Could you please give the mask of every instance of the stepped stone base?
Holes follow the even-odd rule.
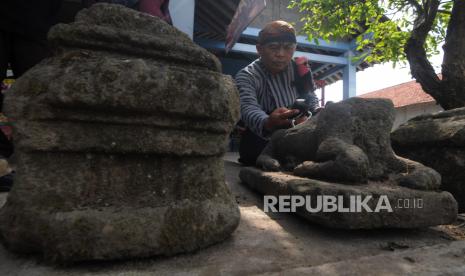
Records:
[[[344,207],[350,210],[357,210],[350,207],[350,199],[360,195],[362,200],[368,196],[372,196],[367,205],[373,212],[369,212],[364,208],[360,208],[361,212],[309,212],[305,205],[296,209],[296,213],[308,220],[322,225],[334,228],[351,229],[398,228],[416,228],[451,223],[455,221],[457,214],[457,203],[449,192],[425,191],[396,186],[389,183],[373,182],[357,185],[345,185],[299,177],[279,172],[264,172],[256,168],[248,167],[241,170],[240,177],[243,183],[265,195],[276,195],[310,196],[311,207],[317,208],[317,196],[342,196]],[[380,197],[387,197],[391,211],[386,208],[382,208],[375,212]],[[382,207],[389,206],[382,201]],[[278,209],[279,203],[274,206]],[[410,208],[406,208],[408,204]]]

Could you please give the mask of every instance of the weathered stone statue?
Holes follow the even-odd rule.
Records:
[[[239,116],[237,92],[231,78],[220,74],[220,64],[215,57],[196,45],[184,34],[157,18],[116,5],[98,4],[79,13],[74,23],[57,25],[49,32],[49,40],[58,47],[58,53],[33,68],[17,81],[7,97],[5,106],[7,113],[15,122],[15,145],[18,162],[15,183],[7,202],[0,212],[0,236],[6,247],[16,252],[40,252],[46,259],[64,262],[167,255],[196,250],[226,239],[237,227],[240,215],[238,207],[224,182],[224,170],[222,156],[226,148],[226,138]]]
[[[267,146],[257,160],[257,167],[267,171],[283,171],[289,173],[264,173],[252,168],[245,169],[240,173],[243,181],[264,193],[280,195],[286,194],[318,196],[325,195],[342,195],[348,199],[353,195],[371,195],[374,199],[386,194],[394,209],[400,200],[407,198],[418,199],[423,203],[422,208],[400,208],[391,212],[385,212],[361,214],[348,213],[308,213],[301,209],[300,213],[312,220],[334,227],[343,228],[362,228],[395,227],[405,228],[426,226],[454,222],[457,211],[456,202],[448,192],[436,192],[440,185],[441,177],[436,171],[419,163],[396,156],[391,148],[390,133],[394,119],[394,109],[391,101],[382,99],[370,99],[352,98],[341,102],[330,105],[314,118],[294,128],[277,131]],[[323,182],[316,179],[332,182]]]
[[[400,126],[391,136],[393,147],[399,155],[421,162],[433,168],[441,174],[442,178],[441,189],[450,192],[458,202],[459,212],[465,212],[465,108],[458,108],[439,113],[419,116]]]

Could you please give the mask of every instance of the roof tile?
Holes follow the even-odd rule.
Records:
[[[357,97],[366,98],[386,98],[391,99],[395,108],[400,107],[423,103],[434,102],[436,101],[428,94],[423,91],[420,84],[414,80],[409,82],[408,82],[389,87],[360,95]]]

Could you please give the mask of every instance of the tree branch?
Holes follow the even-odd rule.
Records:
[[[412,75],[421,85],[424,91],[431,95],[438,103],[442,105],[441,100],[440,81],[435,72],[434,69],[426,57],[426,52],[424,46],[427,36],[433,25],[437,12],[440,3],[439,0],[432,0],[430,1],[426,1],[427,6],[424,7],[424,12],[418,12],[414,22],[414,27],[408,40],[404,50],[410,65]]]
[[[451,15],[452,14],[451,11],[443,10],[438,10],[438,13],[441,13]]]
[[[410,5],[414,6],[418,13],[422,13],[423,11],[423,10],[422,6],[418,3],[417,4],[416,0],[407,0],[407,1]]]

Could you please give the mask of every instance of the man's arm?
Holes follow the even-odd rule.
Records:
[[[240,96],[241,112],[241,118],[245,125],[250,128],[252,132],[264,138],[268,137],[274,130],[281,128],[287,128],[291,126],[291,121],[288,119],[299,112],[298,110],[290,110],[284,107],[277,108],[269,115],[267,115],[258,102],[256,93],[257,89],[253,78],[249,73],[242,71],[236,75],[236,84],[238,88]]]
[[[268,117],[266,113],[262,108],[258,102],[256,92],[257,88],[255,85],[253,77],[246,71],[242,70],[237,74],[235,79],[237,87],[239,91],[240,101],[241,119],[250,130],[261,137],[266,137],[265,133],[263,133],[264,125]]]

